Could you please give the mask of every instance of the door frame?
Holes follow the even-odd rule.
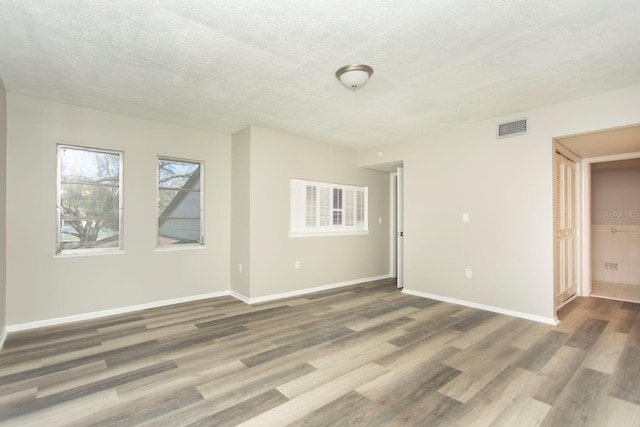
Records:
[[[614,161],[635,159],[640,158],[640,152],[625,153],[586,158],[582,159],[581,164],[581,172],[582,192],[581,196],[582,202],[581,208],[582,236],[582,261],[581,259],[582,270],[581,275],[582,279],[578,284],[578,295],[583,296],[590,296],[592,290],[591,233],[591,165],[595,163]]]
[[[397,232],[403,232],[404,185],[404,170],[403,166],[398,166],[395,172],[390,173],[390,233],[390,276],[397,279],[397,288],[403,288],[403,259],[402,240]]]
[[[390,211],[389,215],[391,219],[389,233],[390,241],[390,271],[389,273],[391,277],[396,278],[397,273],[396,240],[397,217],[396,206],[397,203],[396,198],[396,188],[397,172],[390,172]]]

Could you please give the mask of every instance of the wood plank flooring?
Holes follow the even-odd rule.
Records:
[[[562,308],[558,327],[402,294],[389,279],[252,306],[228,297],[193,302],[10,335],[0,353],[0,426],[335,426],[354,425],[369,426],[640,426],[640,304],[594,298],[578,298]]]

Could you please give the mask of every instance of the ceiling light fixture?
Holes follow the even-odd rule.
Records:
[[[351,64],[343,67],[337,70],[335,74],[336,78],[340,81],[343,86],[354,91],[354,92],[364,86],[373,73],[373,70],[370,66],[361,64]]]

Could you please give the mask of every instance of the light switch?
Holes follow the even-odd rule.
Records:
[[[462,219],[463,223],[468,223],[469,221],[469,213],[466,213],[466,212],[462,214]]]

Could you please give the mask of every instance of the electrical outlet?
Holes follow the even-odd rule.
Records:
[[[295,264],[295,269],[297,270],[301,268],[301,264],[300,261],[296,261]]]
[[[472,270],[469,268],[465,268],[465,278],[470,278],[468,279],[472,278]]]
[[[610,262],[606,262],[605,265],[605,270],[609,270],[618,271],[619,269],[619,264],[617,263]]]
[[[238,272],[241,273],[243,272],[243,267],[241,263],[239,264],[238,265]]]

